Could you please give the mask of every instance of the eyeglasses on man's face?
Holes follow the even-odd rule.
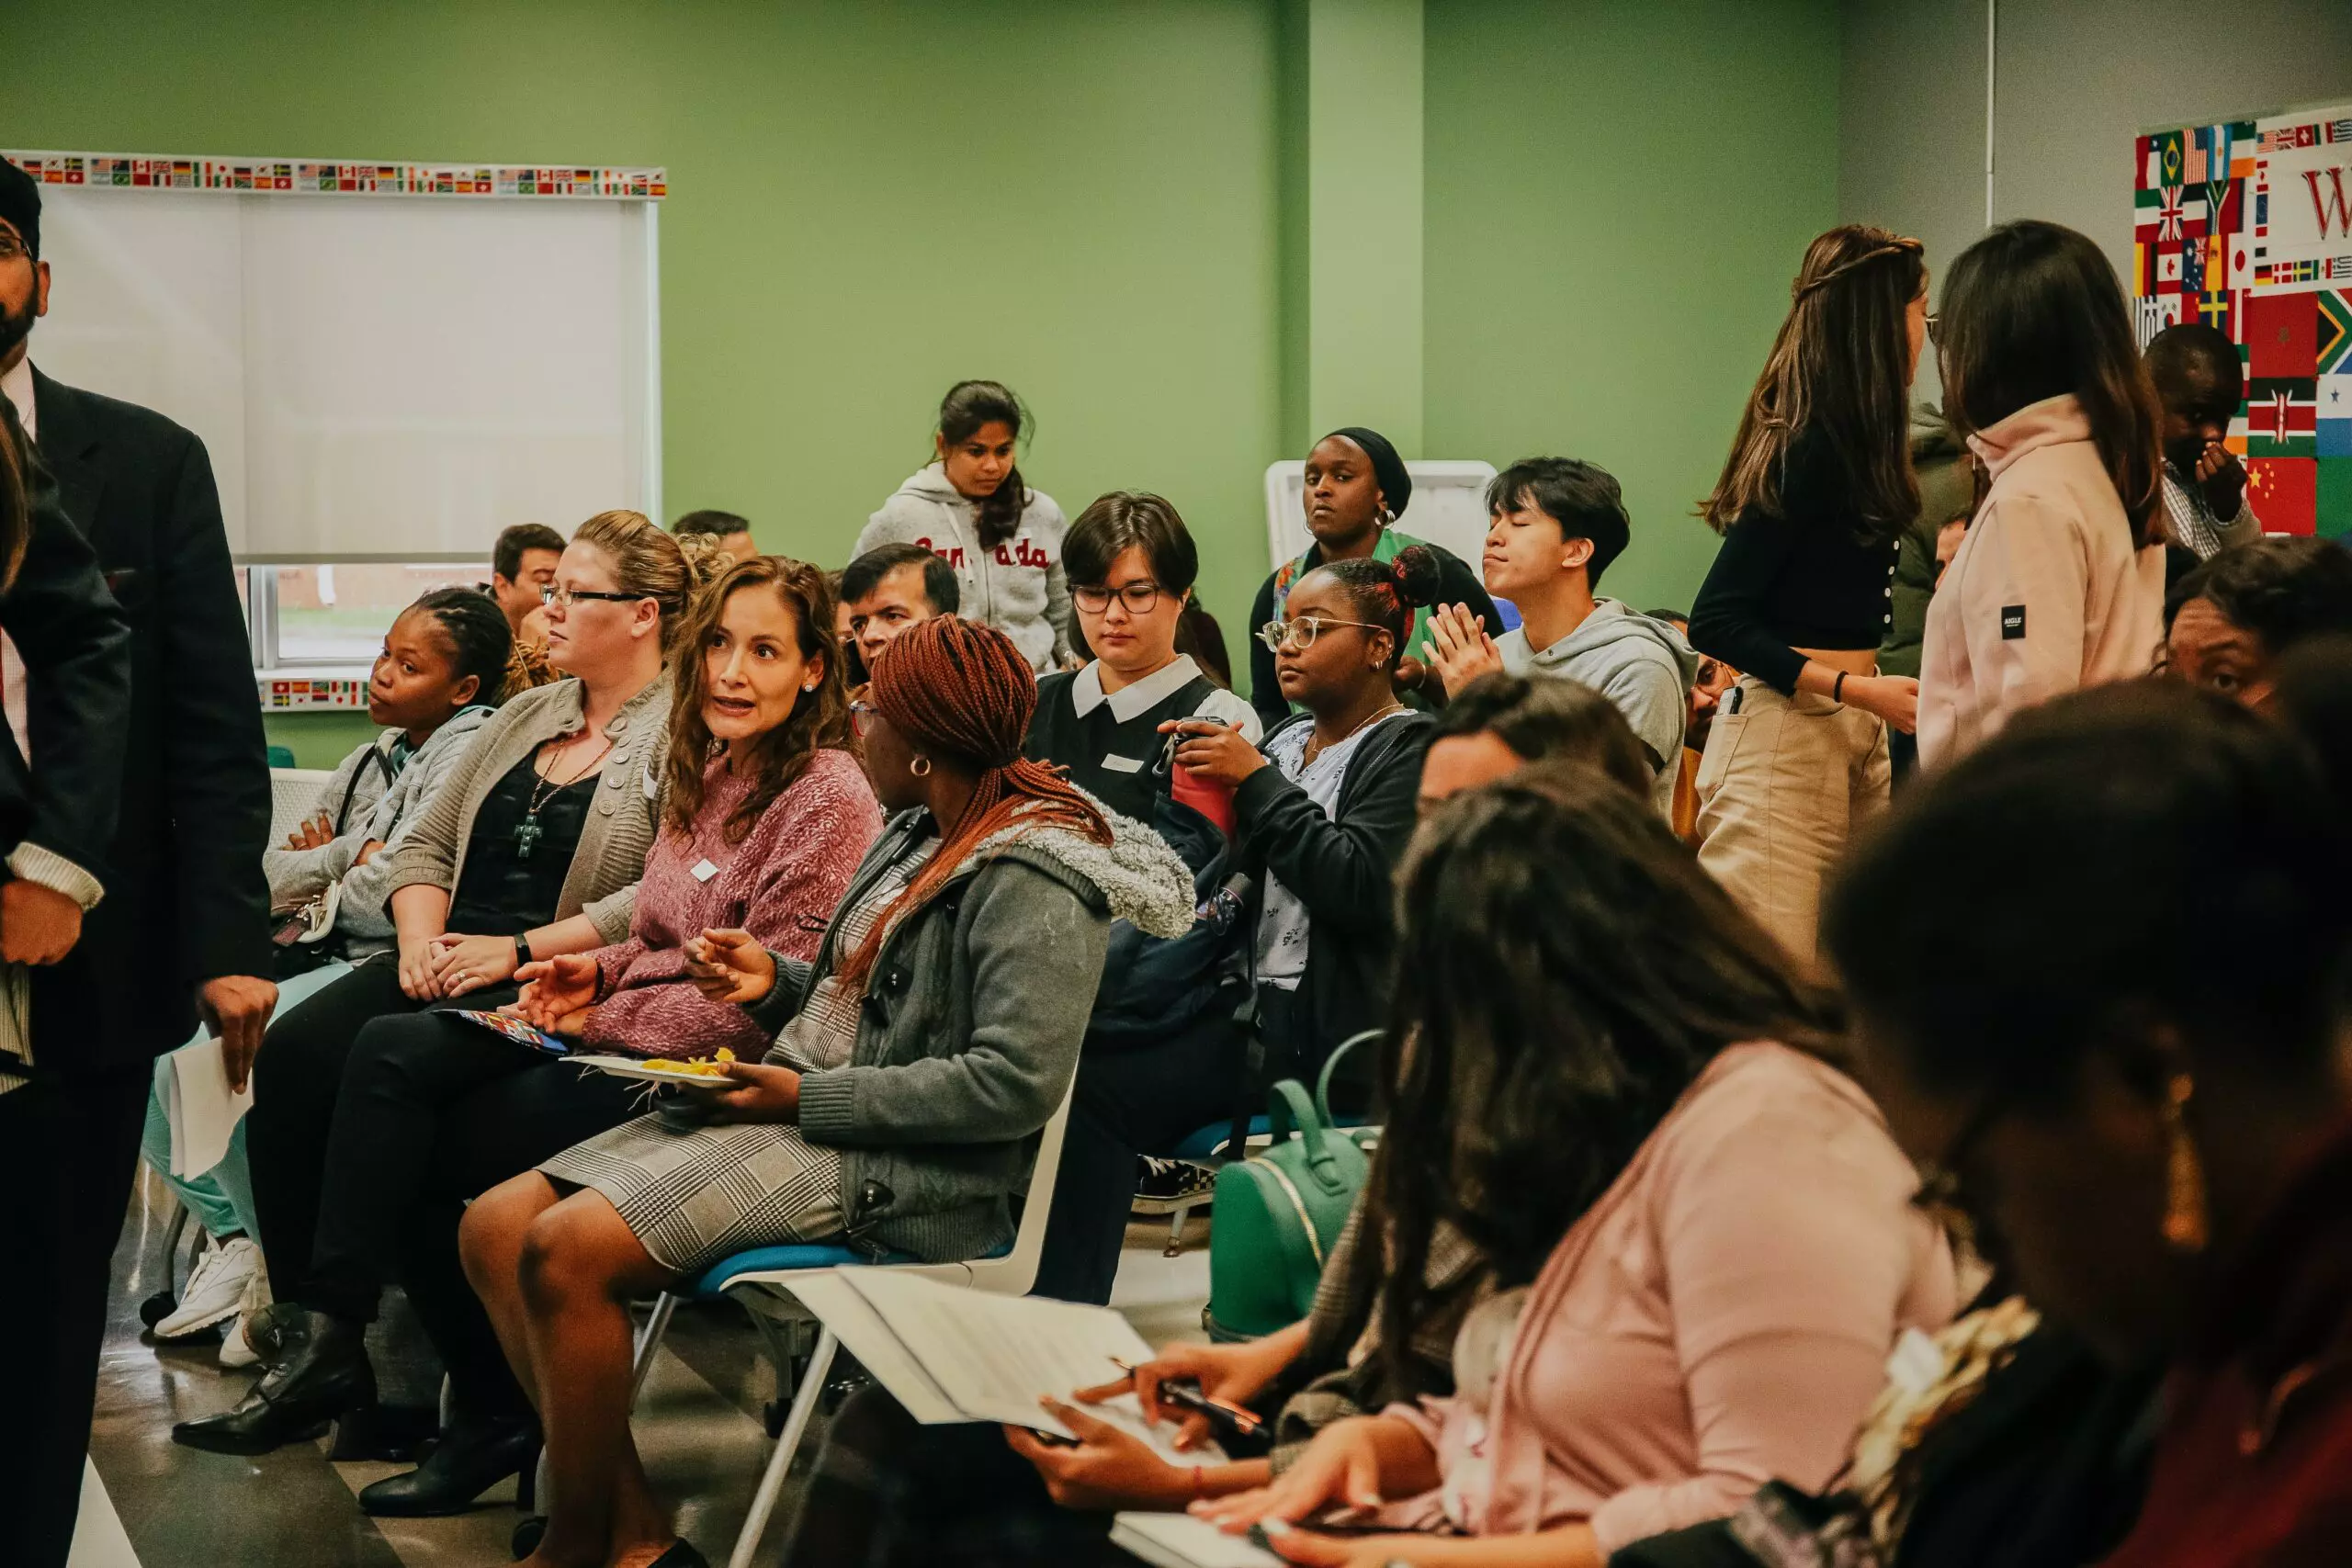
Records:
[[[1115,590],[1103,585],[1080,586],[1072,588],[1072,598],[1078,607],[1091,614],[1102,614],[1107,610],[1113,599],[1116,598],[1130,615],[1142,615],[1153,610],[1161,592],[1160,585],[1148,580],[1138,580],[1127,583]]]
[[[548,583],[539,590],[542,603],[548,606],[568,608],[577,601],[595,601],[628,604],[634,603],[650,596],[619,592],[574,589]]]
[[[1254,634],[1269,650],[1278,652],[1287,644],[1293,644],[1302,652],[1311,649],[1322,629],[1329,627],[1353,627],[1369,631],[1388,629],[1374,624],[1315,616],[1301,616],[1283,620],[1269,621]]]
[[[17,235],[0,228],[0,265],[21,258],[29,259],[30,252]]]

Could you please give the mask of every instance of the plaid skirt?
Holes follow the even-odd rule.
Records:
[[[797,1126],[773,1123],[695,1124],[658,1112],[637,1119],[564,1151],[537,1168],[550,1178],[594,1190],[606,1198],[656,1262],[681,1274],[695,1274],[729,1257],[757,1247],[827,1240],[842,1235],[842,1168],[838,1151],[808,1143]]]

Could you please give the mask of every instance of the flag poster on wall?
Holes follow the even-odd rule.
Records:
[[[2352,105],[2180,129],[2140,136],[2135,146],[2133,289],[2141,343],[2175,322],[2204,321],[2231,335],[2245,364],[2246,397],[2227,441],[2249,469],[2248,496],[2267,531],[2352,536]]]

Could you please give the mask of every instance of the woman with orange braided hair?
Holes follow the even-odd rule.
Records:
[[[1928,330],[1927,272],[1919,242],[1863,225],[1846,225],[1813,241],[1792,287],[1792,304],[1751,397],[1718,484],[1700,510],[1724,540],[1690,615],[1690,640],[1698,651],[1745,672],[1719,705],[1696,779],[1701,862],[1803,965],[1814,964],[1823,880],[1852,833],[1886,807],[1892,776],[1887,730],[1915,728],[1919,682],[1878,672],[1877,650],[1890,624],[1899,536],[1920,506],[1908,441],[1908,390]]]
[[[1159,936],[1180,935],[1193,920],[1193,881],[1172,852],[1140,826],[1106,817],[1080,792],[1020,754],[1036,699],[1030,666],[1003,632],[945,616],[908,628],[876,664],[867,703],[854,708],[869,778],[892,821],[862,862],[810,964],[764,951],[743,931],[711,931],[690,945],[691,973],[707,994],[781,1032],[762,1063],[726,1063],[733,1089],[695,1093],[571,1150],[475,1201],[461,1231],[468,1271],[544,1425],[555,1505],[533,1568],[628,1562],[701,1564],[650,1492],[628,1434],[631,1331],[628,1303],[751,1247],[820,1240],[943,1262],[978,1257],[1012,1238],[1011,1196],[1026,1186],[1039,1137],[1072,1079],[1114,918]]]

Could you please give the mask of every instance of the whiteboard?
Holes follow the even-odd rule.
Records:
[[[34,364],[59,381],[157,409],[203,437],[214,466],[232,553],[247,562],[483,560],[500,529],[542,521],[566,532],[598,511],[626,506],[661,516],[657,203],[312,197],[44,186],[43,254],[53,269],[50,310],[31,338]]]

